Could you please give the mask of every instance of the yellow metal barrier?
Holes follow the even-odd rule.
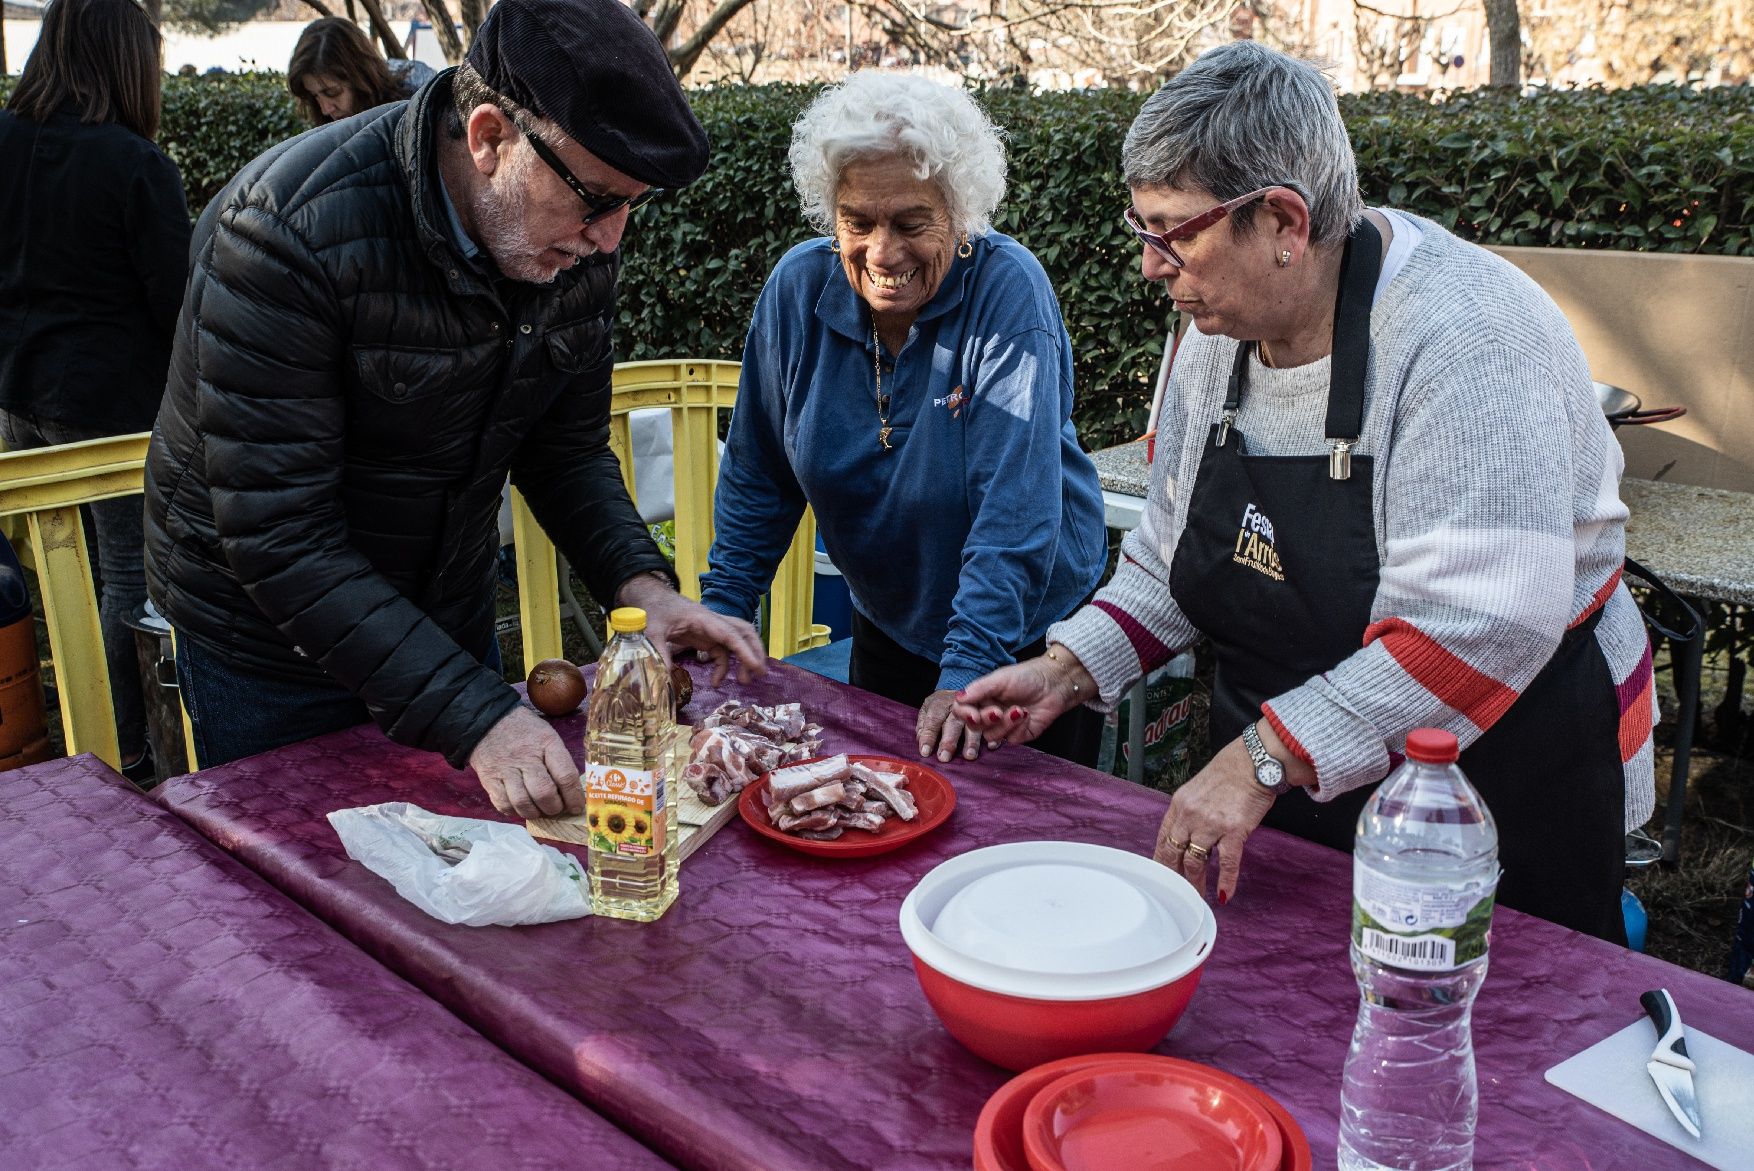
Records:
[[[734,407],[740,364],[734,361],[683,361],[624,362],[615,368],[610,443],[620,462],[630,496],[635,492],[628,414],[639,409],[668,408],[671,416],[674,454],[675,568],[684,594],[697,600],[713,537],[712,500],[718,473],[719,414]],[[555,553],[517,493],[512,494],[525,664],[562,655]],[[778,659],[828,642],[829,629],[812,623],[815,523],[807,509],[789,551],[777,570],[769,600],[768,653]]]
[[[20,517],[29,530],[28,558],[37,570],[68,753],[92,752],[114,768],[120,764],[97,599],[79,505],[142,492],[148,432],[72,444],[0,454],[0,519]],[[627,413],[659,406],[670,410],[674,435],[677,572],[686,595],[697,598],[712,539],[712,496],[718,474],[718,414],[733,407],[737,388],[738,362],[629,362],[616,367],[611,439],[632,494],[633,482]],[[520,496],[514,492],[513,509],[525,663],[562,655],[556,554]],[[807,510],[775,578],[769,601],[768,652],[781,658],[827,642],[828,628],[811,623],[815,521]]]
[[[79,508],[80,504],[141,493],[148,434],[143,433],[39,449],[0,453],[0,517],[23,517],[28,525],[30,550],[38,576],[68,754],[92,752],[116,769],[120,763],[97,598]]]

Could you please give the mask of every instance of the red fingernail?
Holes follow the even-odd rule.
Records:
[[[1218,894],[1218,902],[1221,907],[1226,904],[1228,900],[1228,896],[1227,892],[1220,890]]]
[[[1009,716],[1011,720],[1015,721],[1021,719],[1024,714],[1023,709],[1014,706],[1010,711]]]
[[[960,690],[955,693],[955,697],[959,700],[966,700],[966,691]]]

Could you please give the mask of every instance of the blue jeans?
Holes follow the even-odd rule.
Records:
[[[211,767],[367,722],[371,717],[366,705],[338,682],[286,680],[240,668],[225,653],[179,635],[176,648],[176,667],[183,703],[190,720],[198,769]],[[496,637],[489,642],[485,665],[498,673],[502,665]]]
[[[120,753],[125,761],[136,756],[147,748],[145,709],[135,638],[128,622],[146,598],[143,562],[143,501],[137,494],[86,505],[95,539],[96,575],[101,582],[99,614]],[[32,415],[0,410],[0,436],[9,450],[23,450],[107,437],[107,431],[82,427]]]

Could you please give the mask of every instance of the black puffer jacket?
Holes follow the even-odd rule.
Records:
[[[460,767],[478,740],[516,701],[515,692],[479,662],[487,647],[500,492],[508,470],[542,525],[602,600],[637,573],[669,570],[629,499],[608,439],[617,256],[594,255],[545,287],[510,281],[475,269],[454,248],[438,187],[434,147],[451,80],[447,72],[405,102],[380,108],[298,136],[255,160],[208,206],[195,230],[191,278],[146,471],[148,579],[153,598],[180,633],[250,669],[289,679],[333,677],[363,699],[382,728],[398,742],[439,751]]]

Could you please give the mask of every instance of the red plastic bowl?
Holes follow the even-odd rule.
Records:
[[[1194,966],[1186,975],[1160,987],[1127,996],[1083,1001],[1031,999],[983,990],[949,977],[914,955],[914,966],[926,999],[950,1034],[975,1054],[1003,1068],[1019,1071],[1050,1061],[1090,1053],[1148,1051],[1164,1038],[1185,1010],[1199,982],[1203,964]]]
[[[1041,1065],[1017,1075],[992,1095],[980,1113],[975,1129],[973,1171],[1030,1171],[1023,1134],[1027,1109],[1036,1095],[1069,1072],[1137,1060],[1137,1055],[1112,1053],[1079,1056]],[[1314,1171],[1310,1145],[1300,1126],[1281,1103],[1258,1088],[1216,1068],[1153,1054],[1144,1059],[1162,1067],[1186,1066],[1198,1071],[1207,1083],[1254,1097],[1278,1124],[1283,1147],[1277,1171]]]
[[[1107,1171],[1124,1167],[1132,1171],[1173,1171],[1196,1167],[1212,1171],[1278,1171],[1283,1147],[1282,1131],[1256,1090],[1235,1090],[1208,1079],[1203,1069],[1190,1063],[1167,1064],[1150,1058],[1136,1058],[1129,1062],[1110,1062],[1070,1072],[1036,1093],[1026,1110],[1023,1134],[1030,1166],[1037,1171]]]

